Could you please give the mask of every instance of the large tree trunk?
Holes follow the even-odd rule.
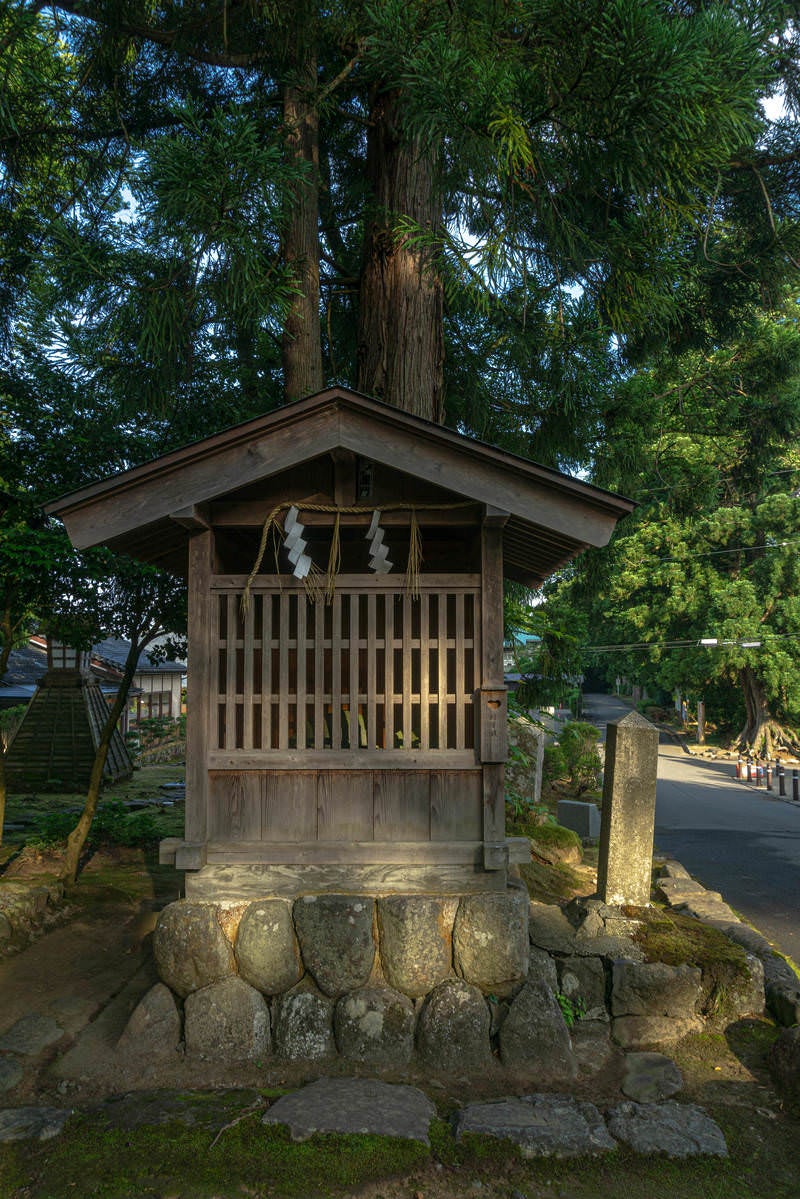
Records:
[[[284,237],[284,258],[294,275],[298,290],[292,300],[285,324],[282,342],[285,399],[289,401],[320,391],[323,385],[320,309],[318,201],[319,177],[318,148],[318,117],[314,107],[314,89],[316,85],[316,57],[313,47],[297,47],[296,73],[293,81],[285,86],[283,98],[287,154],[291,160],[306,167],[304,174],[292,187],[287,207]]]
[[[102,786],[106,760],[114,730],[126,705],[141,651],[147,642],[133,641],[129,650],[117,694],[101,732],[93,763],[84,807],[76,825],[68,836],[64,858],[59,877],[67,886],[73,886],[76,882],[80,861],[95,815]]]
[[[779,744],[793,741],[790,735],[772,718],[764,686],[751,668],[746,666],[739,672],[739,679],[744,698],[746,714],[746,721],[737,741],[741,748],[752,753],[772,756],[774,748]]]
[[[376,92],[373,96],[367,143],[366,175],[370,189],[369,210],[366,222],[359,307],[357,387],[362,391],[438,423],[444,418],[443,375],[443,284],[436,263],[437,253],[434,241],[441,222],[441,189],[439,177],[439,148],[405,137],[399,125],[399,93]]]

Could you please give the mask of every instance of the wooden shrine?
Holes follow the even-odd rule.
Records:
[[[584,548],[606,544],[617,520],[633,508],[627,500],[338,387],[297,402],[62,498],[51,505],[79,549],[102,544],[186,576],[189,588],[189,634],[186,838],[163,848],[183,870],[292,868],[296,871],[399,869],[406,891],[456,869],[462,886],[504,887],[510,848],[505,836],[503,766],[507,756],[503,645],[502,576],[534,586]]]

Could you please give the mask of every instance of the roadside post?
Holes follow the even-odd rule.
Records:
[[[778,763],[778,773],[779,795],[784,798],[786,794],[785,777],[785,768],[782,763]]]
[[[650,902],[658,749],[658,730],[638,712],[632,711],[621,720],[608,725],[598,868],[598,895],[603,902],[612,905],[647,906]]]

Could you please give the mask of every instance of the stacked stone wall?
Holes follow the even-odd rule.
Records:
[[[181,900],[163,909],[155,930],[154,951],[161,982],[141,1003],[122,1042],[135,1050],[134,1028],[151,1053],[156,1041],[141,1030],[168,1029],[164,1047],[211,1059],[256,1061],[273,1054],[286,1061],[321,1061],[335,1056],[355,1066],[401,1068],[414,1062],[442,1073],[480,1073],[497,1063],[516,1073],[529,1073],[556,1085],[603,1068],[620,1049],[667,1043],[702,1021],[704,992],[697,969],[636,962],[637,946],[623,934],[628,922],[596,900],[578,903],[570,914],[550,905],[532,904],[521,885],[506,890],[465,896],[323,894],[265,898],[235,905]],[[763,1008],[763,986],[742,999],[749,1012]]]

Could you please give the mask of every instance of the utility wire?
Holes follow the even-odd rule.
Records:
[[[653,642],[622,643],[581,647],[583,652],[587,653],[620,652],[642,649],[648,650],[666,648],[702,648],[715,649],[727,644],[736,646],[740,648],[749,648],[740,644],[743,639],[750,642],[751,638],[727,639],[720,638],[717,645],[702,646],[698,638],[689,639]],[[770,640],[800,640],[800,632],[779,634],[775,633],[760,633],[753,636],[752,641],[764,642]],[[751,648],[757,648],[754,644]]]
[[[800,539],[795,539],[747,546],[737,546],[701,552],[690,553],[677,557],[663,557],[655,558],[654,561],[661,562],[679,562],[692,559],[710,557],[719,555],[757,550],[773,550],[787,546],[800,544]]]

